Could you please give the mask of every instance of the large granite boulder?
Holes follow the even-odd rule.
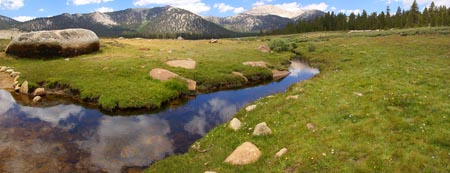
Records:
[[[100,47],[99,37],[93,32],[89,30],[83,29],[64,29],[66,30],[61,30],[43,31],[33,32],[22,34],[20,36],[13,38],[6,49],[6,53],[22,57],[46,57],[63,56],[67,57],[80,55],[98,51]]]

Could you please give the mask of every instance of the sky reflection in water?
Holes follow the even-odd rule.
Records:
[[[75,105],[60,105],[52,107],[42,108],[27,107],[17,104],[9,92],[0,90],[0,145],[0,151],[14,151],[0,162],[0,168],[7,172],[22,171],[40,172],[34,162],[41,155],[47,169],[64,171],[65,170],[73,171],[82,170],[95,171],[120,172],[124,166],[145,166],[175,153],[185,152],[190,145],[216,126],[230,120],[237,111],[250,102],[265,96],[284,91],[291,85],[302,80],[306,80],[317,74],[318,70],[301,66],[300,69],[291,69],[291,74],[280,82],[275,82],[265,85],[237,90],[223,91],[199,95],[194,99],[179,107],[171,108],[156,114],[148,114],[133,116],[107,116],[96,110],[88,109]],[[25,154],[20,152],[29,152],[30,158]],[[4,166],[12,162],[16,163],[9,166]],[[48,155],[54,158],[47,158],[46,153]],[[31,130],[33,135],[28,134]],[[30,146],[24,143],[33,144]],[[66,164],[69,166],[60,166]]]

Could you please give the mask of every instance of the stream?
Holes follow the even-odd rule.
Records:
[[[91,109],[73,104],[63,104],[47,107],[31,107],[18,104],[8,91],[0,90],[0,172],[90,172],[132,172],[133,169],[138,170],[150,165],[155,161],[160,160],[171,155],[186,152],[191,144],[202,137],[210,130],[219,125],[227,122],[241,109],[248,104],[260,98],[277,93],[283,92],[292,85],[300,81],[308,79],[319,73],[317,69],[310,68],[298,62],[293,62],[290,69],[291,74],[282,80],[259,86],[235,90],[222,91],[199,95],[180,106],[169,108],[157,113],[128,116],[109,116],[95,109]]]

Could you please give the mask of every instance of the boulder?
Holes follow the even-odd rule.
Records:
[[[282,149],[276,153],[274,157],[276,158],[280,158],[281,157],[286,153],[287,153],[287,149],[285,148]]]
[[[239,130],[241,127],[241,123],[237,118],[233,118],[230,122],[228,127],[234,130],[235,131]]]
[[[20,36],[13,38],[9,44],[6,50],[7,54],[15,55],[21,57],[36,57],[73,56],[94,52],[99,50],[100,46],[99,39],[95,33],[89,30],[83,29],[66,29],[64,30],[40,31],[21,34]]]
[[[154,68],[156,69],[152,69],[149,73],[152,78],[164,81],[166,81],[172,78],[180,76],[168,70],[159,68]]]
[[[38,88],[34,91],[33,95],[36,96],[41,96],[46,94],[45,89],[43,88]]]
[[[32,103],[36,103],[40,101],[41,101],[42,97],[41,96],[38,96],[34,97],[32,101],[34,102]]]
[[[24,81],[21,86],[19,90],[20,93],[24,94],[28,94],[28,82],[26,81]]]
[[[181,77],[177,74],[165,69],[159,68],[155,68],[150,71],[149,74],[152,78],[157,79],[162,81],[166,81],[172,78],[178,77],[186,82],[188,89],[192,91],[196,90],[196,81],[189,79]]]
[[[276,70],[272,70],[273,78],[275,80],[279,80],[284,78],[288,76],[290,73],[289,71],[282,71]]]
[[[0,72],[5,72],[7,69],[7,67],[3,66],[0,68]]]
[[[242,73],[238,72],[232,72],[233,75],[243,78],[245,82],[248,82],[248,78],[243,75]]]
[[[187,59],[183,60],[175,60],[167,61],[166,64],[172,67],[178,67],[188,69],[195,69],[196,67],[196,61],[195,61],[191,59]]]
[[[248,112],[253,110],[258,106],[256,105],[250,105],[248,106],[244,109]]]
[[[243,65],[245,65],[255,67],[262,67],[267,68],[267,63],[263,61],[250,61],[248,62],[244,62]]]
[[[218,39],[212,39],[208,42],[211,43],[218,43]]]
[[[253,136],[268,135],[272,134],[272,130],[269,128],[265,122],[261,122],[263,123],[260,123],[256,125],[254,130],[253,132]]]
[[[12,72],[11,74],[10,72],[10,77],[16,78],[15,77],[21,74],[20,73],[20,72]]]
[[[262,154],[260,150],[255,145],[250,142],[246,142],[236,148],[225,160],[225,162],[234,165],[245,165],[250,164],[256,162],[260,158]]]
[[[268,46],[264,45],[262,45],[258,47],[258,51],[259,50],[264,53],[270,53],[271,51],[271,50]]]
[[[312,131],[315,132],[316,128],[314,124],[310,123],[307,123],[306,127],[308,127],[306,128]]]
[[[293,99],[291,100],[297,100],[299,97],[299,95],[293,95],[289,96],[285,99],[289,100]]]
[[[12,69],[8,69],[7,68],[6,73],[10,74],[14,72],[14,70]]]
[[[14,87],[14,91],[20,91],[20,87],[21,89],[20,85],[15,85]]]

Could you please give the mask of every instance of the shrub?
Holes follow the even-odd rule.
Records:
[[[268,45],[269,45],[270,49],[276,52],[281,52],[291,50],[292,48],[288,42],[284,39],[274,39],[270,41]]]

